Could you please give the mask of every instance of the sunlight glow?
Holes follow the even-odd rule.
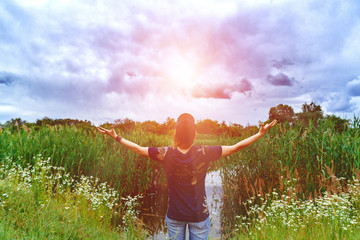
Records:
[[[46,0],[30,0],[32,1],[26,0],[18,0],[14,1],[16,2],[20,5],[28,7],[31,6],[39,6],[47,4],[50,1]]]
[[[197,74],[197,65],[195,60],[189,57],[185,57],[181,55],[174,55],[176,56],[169,57],[166,62],[165,65],[165,71],[166,75],[169,79],[171,81],[180,87],[185,88],[191,88],[195,82]]]

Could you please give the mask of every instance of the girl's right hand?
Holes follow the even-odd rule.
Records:
[[[110,130],[100,127],[96,128],[103,134],[106,134],[110,136],[115,139],[116,139],[117,135],[118,136],[114,129],[114,127],[112,124],[111,129],[112,130]]]

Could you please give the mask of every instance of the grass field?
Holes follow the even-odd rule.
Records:
[[[159,164],[137,155],[121,146],[112,139],[104,137],[94,129],[86,129],[63,126],[44,126],[38,129],[24,127],[14,131],[3,129],[0,133],[1,180],[0,185],[0,238],[10,240],[12,235],[30,239],[45,239],[56,236],[52,239],[120,239],[125,237],[131,239],[148,238],[146,229],[136,217],[136,195],[140,194],[153,185],[165,183],[164,175]],[[283,124],[274,128],[262,139],[251,146],[214,164],[212,168],[220,168],[224,191],[222,216],[223,236],[230,238],[261,239],[308,239],[318,235],[333,239],[355,239],[359,234],[359,225],[358,209],[360,205],[359,196],[358,172],[360,161],[360,120],[356,118],[341,130],[336,129],[335,123],[329,120],[323,120],[305,127],[300,124]],[[172,136],[151,134],[137,130],[124,133],[124,137],[145,146],[167,146],[172,144]],[[243,136],[236,138],[221,136],[199,135],[196,144],[225,145],[233,144],[251,134],[244,131]]]
[[[123,204],[121,197],[117,191],[104,183],[99,183],[98,179],[82,176],[77,179],[73,178],[60,167],[54,167],[49,164],[50,160],[44,160],[40,154],[33,158],[34,164],[25,168],[7,158],[2,161],[0,169],[0,239],[145,239],[148,235],[141,225],[136,223],[135,203],[128,198]]]

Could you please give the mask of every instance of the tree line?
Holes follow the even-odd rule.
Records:
[[[328,119],[335,123],[335,130],[339,131],[343,131],[348,125],[349,120],[341,118],[335,115],[324,115],[324,114],[320,105],[316,105],[313,101],[310,104],[304,103],[300,112],[295,113],[292,107],[288,105],[280,104],[275,107],[271,107],[269,111],[269,121],[277,119],[279,123],[289,122],[291,124],[295,122],[299,122],[306,128],[311,122],[316,128],[318,121]]]
[[[288,105],[282,104],[270,108],[269,113],[269,118],[267,122],[277,119],[280,124],[287,122],[291,124],[299,121],[305,128],[310,124],[316,125],[318,121],[325,119],[329,119],[335,123],[335,130],[342,131],[346,128],[349,120],[333,115],[324,115],[321,106],[311,102],[310,104],[304,103],[300,112],[295,113],[292,107]],[[116,128],[123,132],[127,132],[139,129],[148,132],[158,134],[172,134],[176,124],[176,119],[168,117],[165,122],[159,123],[155,121],[149,120],[142,122],[132,120],[128,118],[115,120],[113,123],[105,123],[100,126],[109,127],[114,124]],[[232,137],[241,136],[244,132],[251,133],[258,131],[258,126],[252,125],[243,126],[243,125],[236,123],[227,123],[224,121],[220,122],[216,120],[206,119],[202,120],[198,120],[196,124],[196,129],[199,134],[226,135]],[[19,130],[23,127],[33,127],[37,129],[43,126],[54,126],[58,125],[67,126],[74,126],[88,130],[95,127],[89,120],[68,119],[53,119],[45,117],[37,120],[35,123],[30,123],[20,118],[11,119],[4,124],[0,124],[0,128],[9,129],[13,131]]]

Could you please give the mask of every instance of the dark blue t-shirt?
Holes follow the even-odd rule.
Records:
[[[148,151],[150,158],[159,162],[162,164],[166,174],[168,186],[168,205],[169,203],[167,214],[168,218],[179,221],[188,222],[197,222],[204,221],[209,215],[209,214],[206,202],[205,181],[206,173],[210,163],[212,161],[218,160],[221,156],[222,150],[221,146],[192,146],[190,150],[184,154],[180,152],[177,148],[169,147],[163,147],[159,148],[155,147],[150,147]]]

